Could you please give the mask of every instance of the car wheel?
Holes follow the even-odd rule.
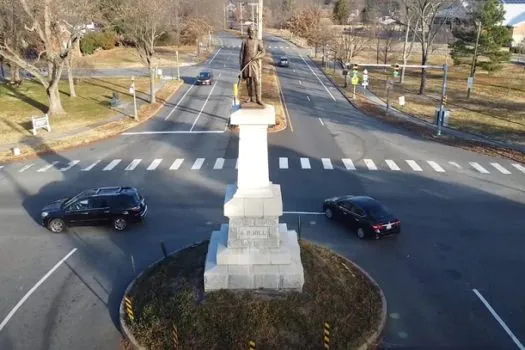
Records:
[[[330,208],[326,208],[325,210],[325,214],[328,219],[332,219],[333,217],[333,212]]]
[[[366,237],[364,229],[361,227],[360,226],[357,230],[357,237],[360,239],[364,239]]]
[[[64,220],[63,220],[59,218],[55,218],[50,221],[49,222],[47,226],[50,231],[54,233],[61,233],[65,230],[66,226]]]
[[[127,226],[127,222],[125,218],[122,217],[118,217],[113,220],[113,228],[118,231],[122,231],[126,229]]]

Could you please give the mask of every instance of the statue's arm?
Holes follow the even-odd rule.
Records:
[[[256,59],[262,59],[265,55],[266,54],[264,46],[262,42],[260,41],[259,40],[258,47],[258,52],[256,56]]]

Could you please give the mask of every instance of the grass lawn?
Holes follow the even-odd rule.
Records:
[[[279,131],[285,129],[287,125],[286,118],[280,95],[280,86],[274,62],[272,56],[268,53],[263,60],[263,70],[262,93],[262,99],[264,103],[273,105],[275,107],[276,115],[276,122],[275,126],[269,128],[270,133],[271,132]],[[239,92],[239,97],[242,103],[248,96],[246,85],[244,81],[241,81]]]
[[[131,68],[144,67],[139,57],[135,48],[129,47],[118,47],[110,50],[104,50],[96,52],[94,54],[77,58],[74,63],[75,67],[82,68]],[[196,46],[182,46],[180,47],[168,46],[156,48],[156,60],[153,61],[159,66],[176,66],[177,62],[176,57],[176,51],[179,50],[179,63],[191,61],[196,61]],[[207,52],[202,49],[199,61],[204,61],[207,57]],[[212,45],[212,50],[215,48]]]
[[[61,81],[60,86],[62,104],[68,115],[57,117],[52,117],[50,121],[52,133],[61,133],[88,126],[103,121],[117,113],[111,110],[109,103],[113,92],[118,92],[123,103],[133,100],[128,91],[130,79],[91,79],[79,80],[76,86],[77,98],[69,98],[69,89],[67,81]],[[31,116],[42,116],[47,109],[47,96],[45,90],[41,84],[33,80],[25,80],[19,89],[5,84],[0,85],[0,126],[0,144],[18,143],[31,134]],[[136,80],[137,91],[145,93],[149,91],[149,82],[147,78],[141,78]],[[46,134],[46,130],[39,130],[39,135]]]
[[[135,321],[125,320],[128,326],[139,343],[149,349],[248,349],[248,341],[254,341],[259,349],[323,349],[323,326],[326,321],[330,326],[330,349],[356,349],[379,327],[381,310],[381,299],[378,289],[357,269],[347,261],[325,249],[303,241],[301,245],[301,255],[305,276],[305,283],[302,292],[290,292],[282,294],[268,291],[239,291],[223,290],[205,293],[203,287],[203,277],[208,241],[187,249],[168,258],[141,276],[127,295],[132,299]],[[174,348],[173,325],[177,326],[179,346]]]

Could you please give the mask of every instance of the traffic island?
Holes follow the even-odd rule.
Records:
[[[208,348],[227,349],[248,348],[251,341],[258,348],[281,349],[322,348],[327,343],[331,349],[365,349],[377,344],[386,319],[386,302],[379,286],[358,266],[326,249],[300,239],[300,249],[305,281],[302,291],[250,290],[240,290],[224,289],[205,293],[203,277],[209,242],[203,242],[177,252],[147,269],[129,286],[121,305],[120,323],[125,335],[136,348],[156,349],[179,348],[204,349]]]

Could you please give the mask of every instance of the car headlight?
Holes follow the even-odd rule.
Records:
[[[48,216],[49,214],[49,213],[44,211],[44,212],[41,213],[41,217],[44,218]]]

